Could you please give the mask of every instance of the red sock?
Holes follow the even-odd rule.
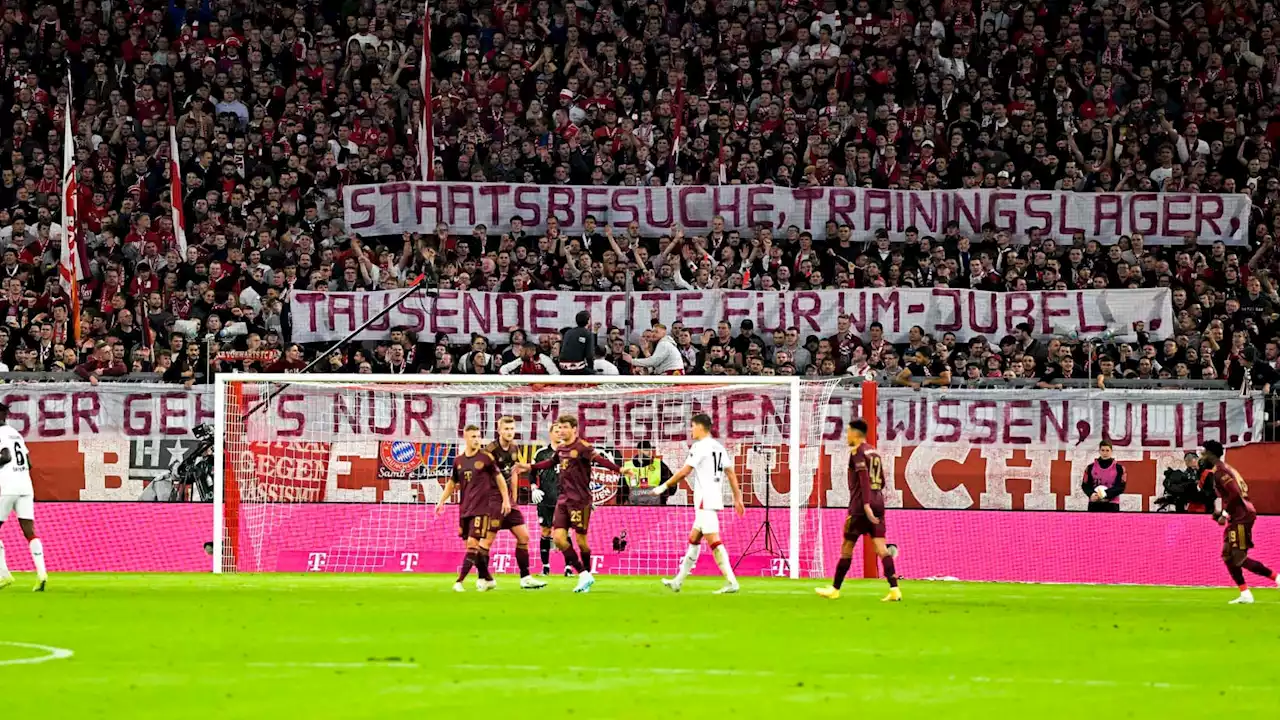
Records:
[[[520,577],[527,577],[530,573],[529,569],[530,565],[530,555],[528,546],[522,547],[518,546],[515,551],[515,555],[519,569]]]

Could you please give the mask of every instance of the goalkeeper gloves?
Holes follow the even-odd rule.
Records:
[[[540,504],[545,496],[544,492],[538,487],[533,487],[531,490],[531,498],[534,504]]]

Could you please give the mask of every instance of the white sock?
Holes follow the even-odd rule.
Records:
[[[718,566],[725,578],[728,584],[733,585],[737,584],[736,578],[733,571],[726,548],[722,544],[718,544],[713,551],[713,556]]]
[[[690,544],[681,562],[680,568],[674,580],[675,584],[682,584],[695,566],[700,555],[701,545],[700,543],[696,545]]]
[[[4,546],[3,542],[0,542],[0,577],[8,576],[10,573],[6,563]]]
[[[38,538],[30,540],[30,553],[37,573],[37,577],[41,580],[47,579],[47,573],[46,569],[42,541]]]

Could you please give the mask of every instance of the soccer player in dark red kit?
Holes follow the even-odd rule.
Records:
[[[540,589],[546,586],[545,582],[531,576],[530,571],[529,542],[529,533],[525,519],[517,503],[518,482],[513,471],[517,460],[516,426],[514,418],[505,415],[497,420],[498,439],[484,448],[495,460],[501,473],[509,480],[510,511],[501,518],[500,530],[507,530],[511,532],[516,542],[515,555],[520,576],[520,587],[524,589]]]
[[[591,557],[588,536],[590,518],[593,504],[590,486],[593,464],[598,464],[610,470],[630,476],[634,471],[624,470],[607,457],[596,452],[590,444],[578,437],[578,422],[575,415],[562,415],[556,421],[560,439],[555,455],[531,466],[522,464],[516,466],[517,472],[540,471],[559,464],[559,496],[553,518],[553,541],[565,558],[566,565],[578,573],[578,579],[574,593],[588,593],[595,581],[590,571]],[[568,537],[568,529],[574,529],[578,549],[576,553]]]
[[[898,602],[902,600],[895,564],[895,554],[885,542],[886,533],[883,491],[884,480],[882,459],[877,452],[866,444],[867,424],[860,419],[849,422],[846,438],[851,451],[848,472],[850,502],[844,530],[844,539],[832,586],[815,589],[818,594],[829,599],[838,599],[843,581],[852,564],[853,552],[859,537],[866,536],[872,540],[876,554],[880,557],[890,589],[883,602]]]
[[[437,516],[443,512],[445,502],[452,494],[455,487],[460,489],[460,535],[466,542],[466,554],[454,587],[454,592],[464,592],[463,582],[472,567],[476,568],[478,576],[476,588],[482,592],[496,588],[496,584],[488,568],[490,548],[503,519],[511,510],[506,481],[492,455],[481,449],[479,428],[473,425],[464,429],[464,450],[455,457],[453,474],[444,487],[443,494],[435,509]]]
[[[1275,581],[1278,575],[1260,562],[1248,557],[1249,550],[1253,548],[1252,530],[1256,517],[1256,510],[1248,498],[1247,484],[1237,470],[1223,461],[1224,450],[1221,444],[1215,441],[1204,442],[1201,459],[1213,465],[1210,471],[1217,498],[1213,515],[1219,524],[1225,527],[1222,557],[1233,580],[1240,590],[1240,595],[1229,604],[1252,604],[1254,599],[1244,577],[1243,570]]]

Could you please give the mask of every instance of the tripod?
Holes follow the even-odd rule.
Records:
[[[765,516],[761,525],[752,536],[748,542],[743,553],[733,565],[735,571],[744,558],[751,556],[765,555],[771,558],[778,558],[782,560],[784,575],[789,575],[790,571],[788,558],[782,544],[777,537],[771,521],[771,509],[772,479],[768,478],[765,484],[764,504]]]

